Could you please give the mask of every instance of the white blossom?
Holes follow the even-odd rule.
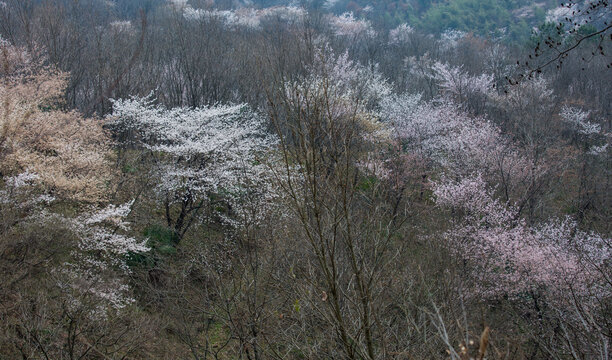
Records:
[[[378,70],[376,65],[368,66],[364,66],[351,60],[347,51],[338,57],[327,43],[316,49],[315,58],[315,62],[310,70],[311,81],[307,81],[304,83],[317,83],[313,78],[326,79],[335,90],[344,97],[370,106],[377,103],[385,97],[390,95],[392,91],[391,86]]]
[[[365,20],[356,19],[352,12],[346,12],[339,16],[330,16],[329,20],[335,35],[340,36],[363,36],[371,38],[376,36],[376,33],[369,21]]]
[[[456,175],[468,175],[483,169],[492,172],[498,171],[507,174],[511,174],[513,178],[519,179],[529,175],[532,168],[530,160],[522,155],[501,133],[499,128],[484,118],[480,117],[472,117],[449,99],[443,99],[427,102],[420,101],[420,95],[391,95],[381,102],[380,118],[393,129],[395,137],[400,140],[409,151],[434,161]]]
[[[462,31],[458,30],[448,29],[441,34],[439,42],[440,46],[442,50],[447,51],[451,50],[457,47],[459,41],[465,37],[466,33]]]
[[[109,205],[105,208],[84,213],[76,218],[67,218],[52,214],[45,216],[51,221],[65,223],[72,232],[77,236],[78,242],[72,252],[73,260],[66,263],[58,270],[63,276],[58,280],[60,286],[77,294],[74,298],[75,306],[80,305],[80,299],[87,295],[95,297],[99,303],[97,307],[92,312],[91,316],[104,317],[107,310],[117,311],[133,302],[129,289],[123,278],[129,271],[125,262],[125,256],[131,253],[143,253],[151,250],[146,244],[147,239],[139,239],[123,233],[129,230],[129,225],[125,218],[129,213],[134,201],[119,206]]]
[[[234,10],[219,10],[215,9],[211,10],[199,9],[195,9],[189,6],[182,8],[184,18],[191,21],[202,20],[210,20],[215,19],[222,22],[228,28],[240,28],[256,30],[260,29],[262,20],[273,18],[289,23],[300,23],[306,14],[306,10],[300,7],[290,6],[277,6],[258,10],[251,8],[242,8]]]
[[[5,184],[16,189],[22,188],[22,187],[34,185],[35,181],[39,179],[38,175],[34,173],[29,171],[24,172],[19,174],[15,176],[9,177],[5,179]]]
[[[173,6],[179,9],[182,9],[188,6],[187,1],[188,0],[168,0],[168,1],[172,7]]]
[[[131,253],[142,253],[150,250],[146,243],[147,239],[138,239],[127,234],[129,227],[125,217],[129,214],[133,201],[118,206],[110,205],[101,209],[92,208],[75,217],[69,217],[41,208],[33,212],[28,221],[45,226],[60,226],[65,228],[66,236],[76,239],[70,253],[70,259],[54,270],[57,284],[72,299],[71,306],[80,308],[84,299],[91,297],[97,304],[94,309],[90,309],[89,316],[97,318],[105,318],[108,311],[117,311],[133,302],[128,286],[125,282],[125,276],[130,272],[125,262],[125,256]],[[48,200],[43,194],[42,199]]]
[[[403,23],[394,29],[390,30],[389,35],[389,44],[404,44],[409,42],[411,36],[414,32],[414,30],[409,24]]]
[[[582,0],[562,3],[562,5],[554,8],[547,11],[546,16],[546,22],[560,23],[568,26],[568,28],[577,28],[592,21],[596,18],[602,15],[592,10],[598,8],[602,11],[604,17],[606,12],[608,8],[608,4],[599,0]]]
[[[123,220],[130,212],[132,207],[134,203],[134,199],[133,201],[117,206],[110,204],[105,208],[90,215],[83,220],[86,225],[101,224],[106,222],[119,227],[124,230],[128,230],[128,223]]]
[[[599,124],[592,123],[586,120],[589,118],[590,112],[581,110],[577,108],[565,105],[561,110],[560,114],[563,120],[572,126],[574,130],[581,134],[586,135],[591,135],[599,133],[601,129]]]
[[[132,21],[121,21],[117,20],[110,23],[111,28],[116,31],[122,33],[132,33],[134,30],[133,26],[131,22]]]
[[[117,100],[113,102],[114,110],[111,123],[117,131],[130,130],[138,134],[141,145],[156,153],[164,154],[166,161],[162,161],[158,168],[154,170],[159,179],[156,189],[159,195],[165,198],[167,194],[173,194],[172,201],[183,201],[186,196],[195,201],[205,201],[212,192],[222,192],[227,195],[228,201],[239,201],[236,197],[244,191],[245,187],[260,183],[260,177],[264,173],[265,165],[261,163],[260,156],[264,156],[277,142],[276,137],[267,132],[265,119],[244,104],[234,105],[221,105],[191,109],[183,108],[168,109],[154,105],[151,98],[133,98],[126,100]]]
[[[325,0],[324,7],[328,9],[329,9],[336,5],[336,3],[340,0]]]
[[[589,155],[598,156],[606,152],[608,147],[608,145],[607,143],[600,146],[593,146],[589,149],[588,153]]]
[[[461,68],[463,67],[454,67],[444,63],[435,62],[432,67],[433,73],[432,78],[438,81],[442,89],[446,92],[454,95],[461,96],[478,93],[483,94],[487,94],[492,89],[493,83],[493,76],[489,74],[483,74],[476,76],[470,75]]]
[[[258,11],[258,16],[261,18],[277,18],[289,23],[300,23],[307,14],[307,12],[304,8],[300,7],[292,6],[276,6],[274,7],[266,8]]]
[[[52,195],[45,193],[40,193],[36,188],[39,184],[40,176],[30,171],[26,171],[15,176],[11,176],[4,179],[4,187],[0,191],[0,204],[22,210],[27,213],[38,208],[42,205],[48,205],[56,200]]]

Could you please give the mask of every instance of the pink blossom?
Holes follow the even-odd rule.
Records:
[[[438,205],[461,211],[461,215],[455,219],[455,226],[444,234],[454,253],[465,260],[471,269],[469,275],[477,295],[491,297],[506,295],[514,296],[531,291],[544,291],[554,296],[570,291],[578,296],[587,297],[600,290],[603,285],[599,268],[609,261],[611,254],[610,239],[605,239],[596,234],[583,232],[576,228],[576,223],[569,218],[549,221],[534,227],[528,226],[525,221],[519,218],[517,208],[510,204],[503,204],[494,198],[492,189],[488,187],[480,175],[453,182],[444,178],[433,184],[434,192]]]

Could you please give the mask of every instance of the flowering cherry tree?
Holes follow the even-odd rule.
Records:
[[[130,294],[130,290],[123,277],[130,272],[125,262],[126,256],[130,254],[147,252],[146,239],[138,239],[129,235],[129,223],[125,220],[131,211],[134,201],[117,206],[111,203],[104,208],[92,209],[74,218],[67,218],[51,214],[44,214],[40,221],[60,221],[65,223],[78,239],[77,245],[72,252],[73,261],[66,262],[59,271],[58,282],[63,289],[74,297],[74,306],[80,306],[78,299],[86,295],[98,298],[100,302],[92,316],[105,316],[105,308],[117,310],[123,308],[134,301]]]
[[[336,36],[357,37],[362,36],[368,38],[376,37],[376,32],[369,21],[355,18],[352,12],[347,12],[337,16],[330,16],[329,21],[332,28]]]
[[[489,97],[490,103],[509,119],[504,124],[504,130],[514,136],[518,142],[535,153],[542,152],[547,143],[550,139],[552,122],[556,98],[549,79],[539,76],[521,82],[517,85],[509,87],[504,93],[490,92]],[[535,154],[536,158],[542,154]]]
[[[455,50],[460,42],[465,38],[467,34],[463,31],[459,30],[448,29],[441,34],[439,39],[438,44],[442,50],[450,52]]]
[[[374,67],[367,67],[351,60],[347,52],[337,56],[329,44],[325,43],[315,49],[314,61],[308,69],[309,73],[304,77],[293,82],[285,82],[284,87],[284,95],[291,110],[300,112],[294,116],[302,121],[309,121],[328,123],[328,126],[337,126],[342,127],[352,122],[351,129],[360,133],[359,139],[362,144],[373,148],[378,148],[382,145],[387,147],[389,138],[386,126],[379,121],[376,112],[384,98],[390,96],[392,91],[390,85]],[[391,174],[385,167],[389,164],[384,161],[379,151],[372,151],[371,156],[359,159],[355,165],[369,173],[373,173],[380,177],[386,177]],[[291,126],[303,126],[303,124],[295,124]],[[320,139],[323,139],[332,134],[327,134]],[[321,143],[321,147],[330,145]]]
[[[377,333],[375,312],[383,308],[380,304],[384,290],[378,289],[389,251],[388,229],[397,226],[398,207],[389,207],[385,197],[379,196],[379,185],[365,190],[360,185],[364,171],[376,172],[368,158],[368,153],[387,132],[377,118],[376,111],[383,96],[390,94],[389,85],[376,71],[350,60],[347,54],[337,56],[325,45],[314,51],[314,61],[307,74],[292,81],[286,81],[275,96],[269,97],[270,117],[281,140],[279,150],[282,165],[275,169],[275,178],[284,196],[288,215],[295,226],[291,231],[299,232],[296,245],[304,255],[301,267],[309,269],[308,277],[312,279],[308,286],[297,285],[304,303],[323,298],[323,303],[313,310],[305,309],[317,322],[335,329],[336,342],[342,346],[343,355],[337,356],[349,358],[375,358]],[[356,322],[344,320],[345,314],[358,314],[360,320]]]
[[[587,135],[585,136],[596,134],[601,131],[599,124],[589,122],[588,119],[590,115],[590,111],[583,111],[583,110],[565,105],[562,108],[560,114],[562,119],[571,126],[573,130],[582,135]]]
[[[325,43],[318,46],[315,50],[314,62],[309,69],[309,78],[302,81],[303,84],[316,84],[325,81],[335,92],[334,97],[357,103],[360,106],[364,106],[370,109],[378,106],[378,103],[392,92],[391,86],[378,70],[377,65],[369,66],[365,66],[350,59],[348,51],[337,56],[329,44]]]
[[[213,9],[209,10],[203,9],[195,9],[185,4],[180,5],[173,5],[173,8],[182,12],[184,18],[189,21],[205,21],[216,20],[221,22],[226,28],[233,29],[237,29],[260,30],[262,22],[271,19],[276,19],[288,24],[300,24],[307,12],[304,8],[293,6],[276,6],[257,10],[252,8],[241,8],[234,10],[223,10]]]
[[[404,23],[389,31],[389,44],[396,44],[401,45],[409,42],[414,32],[413,28],[405,23]]]
[[[458,177],[468,176],[478,171],[484,171],[489,179],[496,179],[506,187],[507,193],[511,193],[513,189],[526,182],[529,177],[536,176],[541,170],[532,165],[533,161],[504,136],[496,125],[481,117],[472,117],[459,106],[449,99],[441,99],[428,102],[421,101],[420,96],[404,94],[386,97],[381,103],[380,118],[392,129],[391,134],[401,142],[406,151],[431,160],[438,166]]]
[[[436,62],[432,66],[432,78],[437,81],[443,93],[451,96],[461,103],[467,100],[475,100],[484,96],[488,95],[493,86],[493,76],[489,74],[473,75],[468,74],[462,67],[454,67],[444,63]]]
[[[246,105],[222,105],[192,109],[182,108],[166,109],[155,104],[151,97],[113,101],[114,111],[111,116],[113,129],[118,132],[131,132],[135,134],[137,143],[160,156],[159,166],[154,170],[159,179],[155,192],[164,199],[168,226],[175,228],[178,236],[182,237],[209,200],[212,193],[224,194],[227,201],[237,200],[244,188],[262,180],[265,167],[258,156],[263,155],[276,143],[275,138],[267,132],[265,120]],[[177,215],[173,217],[173,208],[176,204],[180,208]],[[265,185],[258,188],[263,191]]]
[[[60,98],[67,84],[67,75],[51,68],[43,66],[44,59],[30,55],[26,50],[12,45],[0,38],[0,63],[4,75],[0,80],[0,153],[0,172],[13,175],[26,172],[36,173],[46,188],[59,196],[92,202],[103,201],[108,192],[108,181],[113,177],[109,160],[111,156],[109,137],[102,128],[102,122],[96,119],[87,119],[75,112],[65,112],[58,109]]]
[[[455,254],[467,261],[471,268],[472,282],[475,291],[474,296],[494,297],[507,295],[516,296],[521,294],[543,292],[555,296],[571,290],[575,296],[586,298],[605,291],[606,284],[599,269],[604,267],[612,254],[610,239],[606,239],[594,233],[587,233],[576,228],[576,223],[569,218],[551,220],[536,226],[530,226],[520,217],[516,206],[502,203],[494,197],[493,189],[489,187],[480,174],[456,181],[443,178],[434,184],[434,195],[439,206],[452,208],[461,213],[455,220],[455,226],[444,234]]]
[[[67,75],[42,65],[44,60],[33,55],[0,39],[0,59],[3,63],[0,84],[0,97],[2,104],[0,120],[0,206],[4,222],[0,234],[6,234],[28,226],[53,227],[64,227],[66,237],[76,241],[68,243],[70,254],[54,272],[62,288],[73,288],[73,304],[86,293],[101,301],[99,309],[118,308],[129,302],[123,276],[127,270],[123,257],[129,252],[148,251],[142,242],[128,235],[128,224],[123,220],[129,212],[132,202],[121,206],[109,205],[100,211],[101,206],[107,204],[108,184],[113,174],[110,164],[111,142],[100,120],[83,118],[76,111],[68,113],[55,109],[66,84]],[[81,206],[81,216],[68,216],[52,210],[54,205]]]
[[[600,124],[592,122],[588,120],[591,116],[591,113],[575,107],[564,105],[561,109],[560,114],[561,118],[571,129],[575,134],[583,140],[586,146],[586,154],[593,156],[599,156],[605,154],[609,144],[612,139],[612,135],[602,130]]]
[[[106,311],[116,311],[133,302],[128,286],[125,282],[125,275],[130,272],[125,263],[125,256],[130,253],[139,253],[148,251],[145,241],[137,239],[129,235],[129,224],[125,219],[131,210],[134,201],[118,206],[110,204],[103,208],[91,205],[78,216],[70,217],[50,211],[50,206],[61,200],[45,193],[43,179],[32,171],[4,178],[4,185],[0,191],[0,204],[3,208],[3,215],[9,223],[4,224],[2,232],[7,232],[11,228],[30,226],[40,226],[44,228],[48,226],[62,227],[69,238],[74,237],[76,241],[71,244],[69,257],[53,270],[52,274],[60,288],[64,291],[69,299],[68,303],[75,307],[83,306],[82,301],[86,298],[92,298],[97,305],[90,315],[97,317],[106,315]]]
[[[61,358],[65,353],[69,343],[71,353],[87,353],[91,343],[102,337],[114,337],[120,343],[132,341],[123,337],[124,328],[115,333],[116,327],[123,323],[128,327],[133,326],[130,309],[135,300],[128,282],[130,271],[125,262],[127,254],[149,251],[143,240],[132,237],[126,219],[132,204],[102,206],[84,202],[76,203],[60,197],[51,196],[44,185],[44,177],[30,171],[12,176],[4,176],[0,184],[0,242],[1,268],[4,275],[0,281],[0,287],[5,298],[11,299],[11,308],[2,308],[2,316],[7,326],[3,330],[17,333],[9,338],[22,344],[44,335],[44,343],[36,343],[36,348],[43,348],[40,353],[55,354]],[[80,212],[78,216],[70,215],[66,205]],[[19,332],[27,328],[27,337]]]

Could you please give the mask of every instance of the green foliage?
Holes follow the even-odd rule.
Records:
[[[503,37],[513,41],[527,41],[532,27],[545,21],[546,9],[559,4],[549,1],[541,1],[536,4],[532,1],[522,0],[417,0],[410,1],[386,0],[373,1],[357,0],[338,0],[330,10],[335,13],[353,12],[358,16],[365,16],[382,28],[393,28],[402,23],[407,23],[431,33],[441,33],[449,29],[470,32],[483,36]],[[370,11],[364,11],[369,6]]]
[[[146,228],[143,235],[148,238],[147,245],[153,249],[161,253],[172,253],[177,252],[175,248],[179,241],[179,238],[175,231],[164,226],[158,225],[153,225],[147,228]]]
[[[423,16],[420,22],[420,26],[424,29],[431,32],[441,32],[447,29],[453,29],[468,32],[474,32],[480,35],[489,35],[496,32],[501,28],[509,28],[513,21],[511,14],[507,6],[503,6],[501,1],[493,0],[455,0],[444,4],[430,8]]]
[[[559,28],[559,24],[547,22],[540,25],[537,31],[533,32],[530,38],[528,43],[528,47],[533,48],[539,47],[543,49],[546,45],[545,46],[546,42],[558,43],[562,41],[562,34],[565,32],[562,23]]]
[[[293,310],[297,313],[299,313],[301,309],[301,307],[299,299],[296,299],[293,306]]]
[[[598,31],[596,27],[594,25],[590,24],[586,24],[581,26],[577,29],[575,36],[575,38],[579,39],[593,34],[597,32]],[[594,43],[598,41],[599,41],[598,37],[593,37],[591,38],[586,40],[586,41]]]
[[[374,176],[365,176],[367,177],[362,177],[359,181],[358,186],[357,184],[357,189],[362,191],[366,191],[370,190],[375,187],[375,185],[380,181]]]
[[[536,23],[541,23],[545,22],[546,16],[546,12],[544,8],[540,7],[535,7],[534,12],[534,18]]]
[[[179,238],[175,231],[164,226],[158,225],[151,225],[144,230],[143,234],[147,239],[147,245],[152,249],[147,253],[142,254],[133,253],[129,253],[127,257],[127,262],[129,266],[144,266],[149,267],[154,265],[156,260],[154,260],[160,256],[170,256],[176,254],[176,246],[179,242]]]
[[[137,172],[138,170],[138,168],[130,164],[125,164],[122,168],[122,172],[125,174],[133,174]]]

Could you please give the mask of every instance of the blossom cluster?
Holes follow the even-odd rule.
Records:
[[[204,20],[216,20],[220,21],[228,28],[236,29],[239,28],[257,30],[261,28],[261,23],[268,19],[276,19],[291,24],[300,24],[306,14],[306,10],[300,7],[292,6],[276,6],[257,10],[252,8],[242,8],[234,10],[222,10],[214,9],[210,10],[202,9],[195,9],[187,5],[181,7],[184,18],[191,21]]]
[[[476,76],[469,75],[460,67],[455,67],[439,62],[435,62],[432,67],[433,73],[432,78],[439,82],[440,86],[444,92],[457,96],[464,96],[477,93],[484,94],[486,95],[492,89],[493,83],[493,76],[488,74],[483,74]]]
[[[347,51],[340,55],[336,55],[329,44],[325,43],[315,49],[315,57],[313,66],[309,70],[310,78],[303,81],[305,83],[315,83],[320,81],[316,79],[324,79],[332,87],[336,90],[338,96],[347,98],[362,105],[369,106],[375,105],[385,97],[390,95],[392,91],[391,86],[378,70],[377,65],[365,66],[351,60]]]
[[[35,173],[28,171],[26,171],[17,175],[4,178],[4,185],[2,189],[0,189],[0,205],[8,208],[9,207],[16,208],[29,213],[32,208],[36,208],[42,205],[48,205],[56,200],[54,197],[46,193],[40,193],[35,190],[40,181],[40,176]]]
[[[109,164],[110,148],[110,139],[105,132],[100,121],[96,119],[86,119],[76,112],[63,112],[52,105],[61,97],[67,83],[67,75],[43,64],[43,59],[36,59],[24,50],[0,39],[0,55],[5,63],[1,71],[7,72],[0,82],[0,101],[3,105],[3,114],[0,118],[0,126],[3,130],[0,136],[0,154],[3,160],[0,164],[0,171],[9,175],[28,171],[37,174],[48,189],[52,190],[54,195],[79,200],[94,202],[102,200],[107,194],[108,181],[113,174]]]
[[[553,219],[537,226],[529,226],[519,215],[519,210],[515,205],[502,203],[494,197],[494,190],[488,186],[480,174],[454,181],[444,177],[433,185],[437,205],[452,208],[461,213],[454,226],[444,234],[454,253],[468,262],[473,269],[470,273],[477,295],[486,297],[517,296],[530,292],[545,292],[554,296],[571,290],[577,296],[586,298],[600,292],[604,283],[598,270],[609,260],[612,253],[610,239],[606,239],[597,234],[584,232],[577,228],[577,224],[568,217],[561,219]]]
[[[548,10],[546,14],[546,21],[549,22],[566,25],[570,29],[574,28],[575,29],[582,25],[587,24],[600,17],[605,18],[609,3],[605,1],[597,0],[583,0],[581,1],[568,1],[563,3],[559,6]]]
[[[134,27],[131,21],[127,20],[122,21],[118,20],[114,21],[113,21],[109,24],[111,28],[112,29],[118,33],[133,33],[134,31]]]
[[[446,51],[450,51],[456,48],[460,41],[467,35],[464,31],[449,29],[445,31],[440,35],[439,43],[442,50]]]
[[[583,135],[591,135],[599,133],[601,129],[599,124],[592,123],[587,120],[590,116],[590,112],[586,111],[573,107],[565,105],[561,110],[560,114],[562,119],[571,126],[572,126],[575,131]]]
[[[404,44],[408,42],[414,32],[413,28],[405,23],[404,23],[389,31],[389,44]]]
[[[330,24],[336,36],[349,36],[354,37],[359,36],[363,36],[367,38],[372,38],[376,36],[376,32],[369,21],[355,18],[352,12],[347,12],[337,16],[330,16],[329,19]]]
[[[10,206],[19,211],[19,222],[65,228],[67,237],[73,237],[75,241],[70,253],[70,258],[53,271],[59,288],[69,292],[72,306],[80,306],[83,299],[89,296],[93,297],[98,305],[93,313],[105,314],[107,310],[117,310],[133,302],[123,278],[129,271],[125,262],[125,256],[131,253],[141,253],[150,250],[145,244],[146,240],[140,240],[128,235],[129,224],[125,219],[132,207],[134,201],[118,206],[111,204],[101,209],[94,207],[78,216],[70,217],[49,211],[49,206],[58,200],[41,190],[41,177],[31,172],[25,172],[14,176],[5,178],[3,187],[0,191],[0,203],[6,212]]]
[[[386,97],[381,103],[380,110],[381,119],[393,129],[392,133],[404,146],[406,150],[432,160],[457,176],[465,176],[485,168],[491,174],[495,173],[508,174],[516,181],[528,176],[533,167],[529,158],[522,154],[501,132],[498,127],[481,117],[472,117],[459,106],[449,99],[441,99],[427,102],[421,101],[420,96],[405,94]]]
[[[183,108],[169,109],[156,105],[151,97],[113,101],[114,109],[110,122],[115,131],[129,131],[136,134],[139,145],[165,157],[155,172],[159,179],[156,190],[163,198],[172,193],[174,201],[183,201],[187,196],[196,201],[205,200],[214,192],[224,192],[230,198],[235,200],[245,187],[259,182],[266,170],[266,165],[260,160],[277,142],[276,137],[268,133],[265,119],[245,105],[221,105],[191,109]],[[266,188],[260,183],[260,189]]]
[[[131,254],[148,252],[149,248],[146,244],[147,239],[138,239],[128,234],[129,224],[125,219],[129,214],[134,201],[118,206],[111,204],[101,209],[93,208],[76,217],[72,218],[44,211],[37,215],[37,221],[45,223],[63,224],[71,234],[77,238],[76,246],[71,250],[71,259],[65,262],[60,268],[56,269],[56,275],[58,286],[72,299],[70,305],[75,308],[84,306],[88,299],[94,299],[95,307],[88,310],[89,316],[97,318],[104,318],[108,312],[117,311],[134,302],[129,287],[125,281],[125,276],[131,272],[126,264],[126,257]]]

